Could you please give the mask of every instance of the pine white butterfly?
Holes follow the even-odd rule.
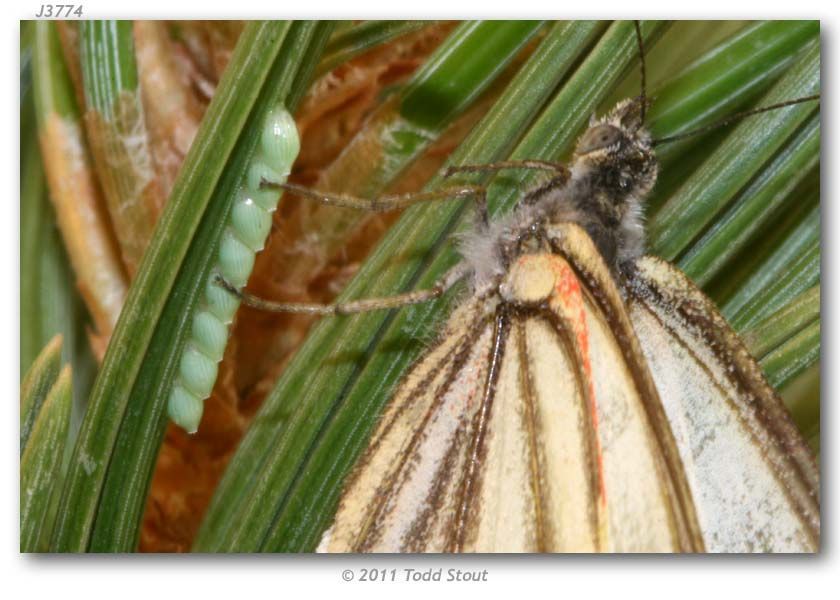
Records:
[[[645,96],[623,102],[583,133],[570,166],[531,161],[454,169],[535,168],[553,173],[548,182],[525,193],[517,209],[498,221],[481,223],[462,243],[463,262],[432,288],[399,296],[323,306],[269,302],[241,292],[232,281],[221,284],[250,305],[270,310],[342,314],[402,306],[435,298],[464,278],[471,292],[445,325],[437,342],[417,361],[396,389],[369,446],[346,483],[335,521],[321,542],[321,550],[345,552],[372,551],[815,551],[819,545],[818,473],[812,455],[758,366],[709,300],[679,270],[661,260],[642,256],[641,201],[656,179],[656,163],[649,134],[644,130]],[[387,198],[375,203],[283,185],[283,189],[336,205],[386,209],[436,197],[481,196],[481,190],[467,185],[440,193]]]

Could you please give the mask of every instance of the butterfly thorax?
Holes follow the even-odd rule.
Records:
[[[602,119],[592,121],[579,140],[567,174],[555,177],[527,191],[513,212],[487,225],[480,226],[462,239],[461,252],[470,265],[474,276],[474,289],[496,285],[517,255],[546,250],[546,234],[553,224],[571,221],[581,226],[590,236],[610,269],[617,274],[621,265],[642,255],[644,250],[643,200],[656,182],[657,164],[649,133],[642,126],[639,99],[622,101]]]
[[[571,166],[571,177],[564,189],[548,196],[544,201],[551,205],[548,215],[550,221],[568,220],[569,212],[575,213],[573,219],[589,233],[608,265],[615,270],[624,262],[637,258],[644,250],[643,201],[654,185],[657,173],[657,162],[652,150],[650,134],[641,126],[639,100],[626,100],[618,105],[601,120],[594,120],[578,142]]]

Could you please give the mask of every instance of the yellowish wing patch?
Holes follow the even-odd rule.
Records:
[[[511,269],[508,297],[513,301],[515,295],[533,302],[539,295],[533,292],[552,273],[553,289],[539,309],[525,307],[526,314],[532,314],[525,323],[526,350],[517,357],[526,365],[533,401],[539,410],[535,428],[520,428],[520,435],[540,450],[543,513],[547,518],[544,526],[546,551],[663,552],[687,549],[681,535],[683,517],[670,492],[672,484],[644,404],[645,389],[638,383],[645,368],[642,357],[622,350],[615,332],[615,316],[609,319],[580,276],[563,257],[546,253],[522,257]],[[618,296],[606,267],[593,261],[587,271],[603,279],[598,286],[611,286],[605,296]],[[594,248],[575,245],[575,256],[594,252]],[[514,401],[521,407],[529,405],[525,396]],[[518,385],[522,397],[530,386]],[[508,342],[506,355],[516,344]],[[611,309],[623,311],[618,302]]]

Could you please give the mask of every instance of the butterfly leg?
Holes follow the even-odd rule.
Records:
[[[389,309],[426,302],[440,297],[458,281],[466,275],[467,271],[463,265],[458,265],[449,271],[430,288],[390,296],[324,304],[313,303],[279,302],[267,300],[238,289],[220,275],[216,275],[215,283],[239,298],[246,306],[269,312],[291,313],[321,315],[341,315],[354,314]]]
[[[375,212],[385,212],[404,208],[422,202],[446,199],[454,199],[468,197],[476,197],[481,205],[486,192],[483,186],[466,184],[429,191],[412,192],[401,194],[386,195],[371,199],[356,197],[350,195],[313,190],[306,187],[290,183],[278,183],[262,180],[261,188],[279,189],[326,205],[364,210]]]
[[[506,169],[522,169],[547,171],[562,174],[568,176],[568,169],[565,164],[553,162],[533,159],[526,160],[513,160],[493,162],[493,163],[469,165],[455,165],[448,167],[442,175],[446,178],[459,173],[471,173],[489,171],[496,171]]]
[[[260,187],[284,190],[295,195],[316,201],[326,205],[363,210],[374,212],[385,212],[404,208],[420,202],[470,197],[474,198],[476,209],[482,221],[486,225],[489,221],[486,200],[486,190],[483,186],[471,184],[451,186],[436,190],[387,195],[372,199],[362,198],[344,194],[319,191],[310,189],[299,185],[288,183],[277,183],[263,180]]]
[[[483,164],[465,165],[454,165],[447,168],[442,177],[447,178],[460,173],[478,173],[488,171],[497,171],[507,169],[520,169],[544,171],[555,174],[548,181],[526,195],[525,200],[536,193],[541,194],[547,190],[564,185],[572,175],[567,166],[562,163],[533,159],[525,160],[509,160]],[[482,219],[485,225],[489,224],[489,219],[486,208],[486,199],[482,199],[477,205],[483,206]]]

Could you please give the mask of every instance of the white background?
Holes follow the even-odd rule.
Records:
[[[0,363],[3,411],[0,415],[0,545],[2,549],[0,591],[5,598],[108,599],[190,598],[265,599],[326,596],[419,598],[437,594],[522,599],[544,596],[554,599],[601,598],[748,598],[791,598],[812,600],[838,595],[838,566],[834,521],[837,500],[834,495],[836,418],[833,350],[838,335],[834,320],[836,269],[833,233],[839,232],[832,174],[838,173],[837,156],[831,125],[837,104],[833,95],[838,15],[834,3],[802,0],[771,5],[765,0],[678,2],[639,0],[583,2],[522,0],[492,6],[485,0],[425,0],[421,2],[246,0],[231,2],[143,0],[139,2],[82,1],[85,18],[454,18],[669,18],[698,19],[815,18],[822,19],[824,170],[822,193],[823,219],[823,390],[822,460],[823,468],[823,553],[817,557],[677,557],[579,557],[557,556],[489,557],[430,557],[216,556],[26,556],[18,554],[18,418],[19,146],[18,142],[19,20],[32,18],[40,11],[41,0],[17,2],[0,25],[3,94],[2,165],[5,190],[0,218],[2,253],[2,337]],[[488,583],[344,583],[342,570],[366,568],[435,568],[488,569]]]

